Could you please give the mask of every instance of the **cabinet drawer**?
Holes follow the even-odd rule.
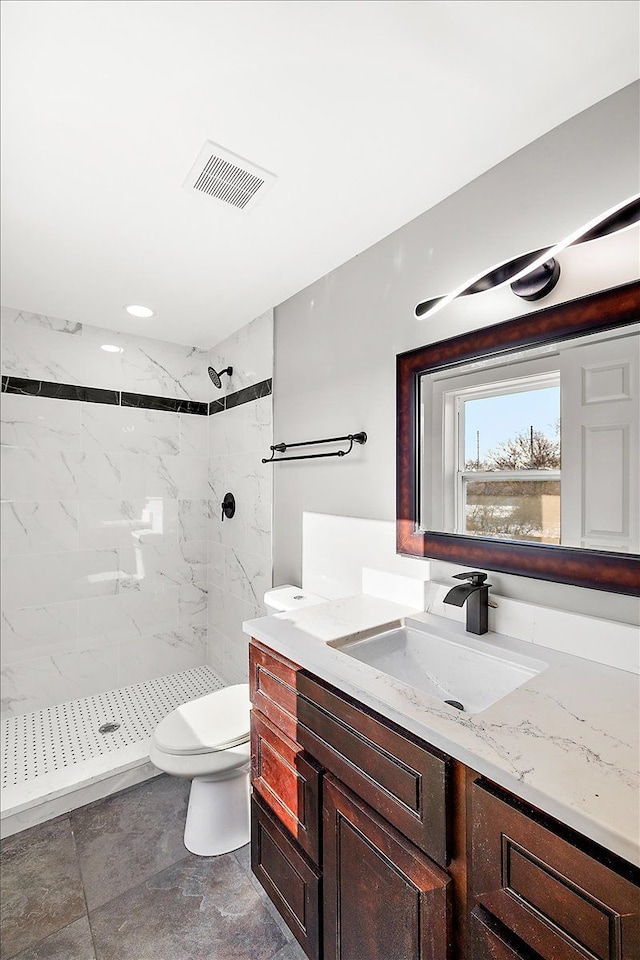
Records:
[[[254,708],[251,720],[252,785],[255,790],[316,864],[319,858],[319,772],[316,764],[304,755],[302,748],[283,735],[264,717]]]
[[[298,676],[298,740],[317,761],[353,790],[417,846],[443,867],[449,863],[447,811],[451,762],[449,758],[431,748],[427,748],[408,734],[362,708],[352,704],[336,691],[312,679],[301,672]]]
[[[450,878],[398,832],[340,783],[329,776],[325,780],[324,801],[324,928],[325,960],[444,960],[450,956],[451,923],[450,904]]]
[[[259,710],[281,731],[293,741],[297,741],[296,730],[297,697],[296,693],[298,666],[285,658],[281,657],[253,639],[250,644],[250,694],[253,705]]]
[[[251,861],[254,873],[309,958],[320,960],[320,884],[319,875],[298,850],[273,815],[255,796],[251,801],[252,817]]]
[[[517,948],[514,944],[515,937],[511,934],[489,914],[482,907],[478,906],[471,912],[470,923],[470,960],[541,960],[540,956],[521,942]]]
[[[622,865],[625,876],[586,851],[587,841],[572,842],[573,834],[567,830],[556,833],[551,822],[529,809],[530,816],[525,805],[484,781],[478,781],[472,787],[473,831],[473,888],[475,899],[539,954],[558,960],[635,960],[640,956],[640,889],[637,884],[640,872],[630,865]]]

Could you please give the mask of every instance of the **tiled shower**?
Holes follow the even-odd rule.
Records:
[[[260,464],[272,441],[271,392],[273,361],[273,313],[260,316],[222,344],[207,350],[2,308],[2,720],[123,688],[134,689],[156,679],[208,667],[214,685],[246,680],[246,648],[241,628],[242,620],[259,614],[263,591],[271,582],[271,469]],[[234,367],[219,391],[207,376],[207,364]],[[236,496],[237,512],[233,519],[220,522],[220,501],[228,490]]]

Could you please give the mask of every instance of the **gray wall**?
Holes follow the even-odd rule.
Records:
[[[301,514],[305,510],[392,520],[395,514],[395,354],[525,312],[527,306],[505,289],[455,302],[430,320],[417,321],[412,314],[417,301],[446,293],[473,276],[520,253],[557,242],[594,217],[638,192],[638,84],[631,85],[570,120],[488,171],[427,212],[275,308],[274,438],[292,442],[366,429],[370,441],[349,458],[291,463],[274,467],[274,582],[301,582]],[[491,576],[497,593],[594,615],[635,622],[638,604],[631,599],[578,588],[495,574]],[[563,276],[553,296],[529,307],[535,309],[628,279],[629,253],[603,259],[597,270],[581,268],[581,258],[593,261],[597,241],[562,254]],[[435,563],[434,577],[445,580],[454,569]]]

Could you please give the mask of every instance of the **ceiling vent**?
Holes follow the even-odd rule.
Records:
[[[274,174],[227,150],[212,141],[206,141],[184,183],[184,188],[189,191],[193,190],[214,198],[245,212],[252,209],[273,184],[277,178]]]

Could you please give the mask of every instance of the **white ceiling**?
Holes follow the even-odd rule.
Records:
[[[2,298],[4,305],[207,347],[369,246],[551,128],[633,81],[638,75],[638,4],[633,0],[594,2],[470,2],[279,0],[212,2],[208,0],[4,0],[2,14],[3,233]],[[278,175],[277,183],[251,213],[245,214],[209,198],[180,188],[205,139],[211,139]],[[152,321],[133,321],[121,308],[131,302],[152,305],[158,314]]]

